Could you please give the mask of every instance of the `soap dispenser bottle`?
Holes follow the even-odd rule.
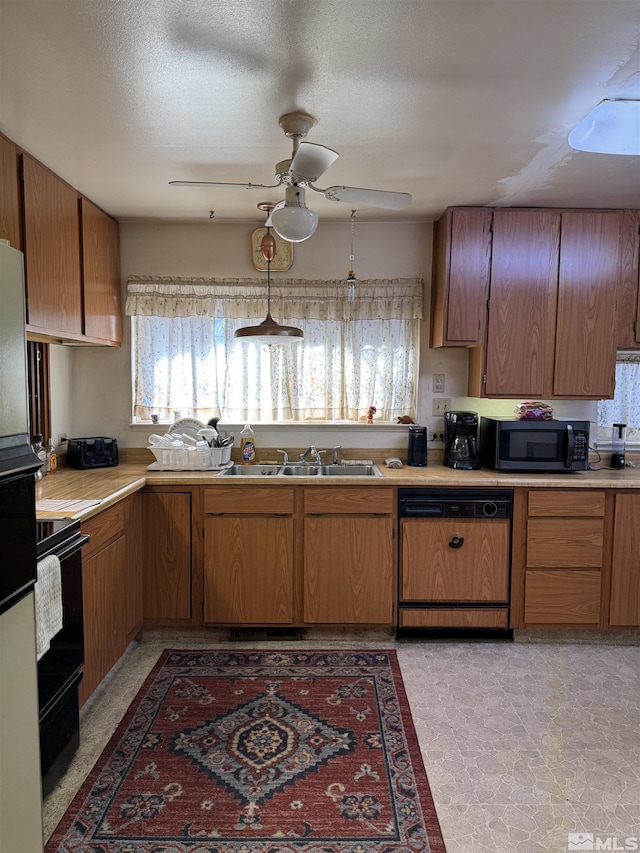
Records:
[[[254,463],[256,459],[256,455],[254,433],[250,425],[247,423],[240,434],[241,440],[241,455],[243,463]]]

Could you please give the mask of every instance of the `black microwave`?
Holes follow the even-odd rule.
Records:
[[[482,418],[480,423],[479,458],[482,466],[505,472],[526,472],[557,473],[588,470],[589,440],[589,421],[562,419],[542,420]]]

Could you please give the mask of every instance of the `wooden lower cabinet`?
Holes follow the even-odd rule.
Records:
[[[285,487],[224,486],[204,490],[204,623],[239,625],[291,625],[295,619],[294,596],[294,488]]]
[[[204,621],[211,623],[231,623],[289,625],[293,620],[293,518],[225,516],[205,518],[205,560]]]
[[[208,624],[294,626],[325,624],[360,624],[393,625],[394,615],[395,555],[394,490],[390,488],[326,487],[228,486],[204,489],[204,622]]]
[[[304,622],[309,623],[374,624],[390,625],[393,619],[394,535],[394,522],[392,518],[347,517],[304,517]]]
[[[519,520],[526,527],[519,543],[518,534],[514,535],[514,567],[521,549],[524,571],[514,571],[515,594],[522,595],[522,604],[512,609],[521,612],[521,623],[515,627],[601,627],[607,623],[602,613],[608,565],[609,540],[606,490],[566,489],[537,489],[528,491],[522,502],[527,517]]]
[[[640,627],[640,530],[637,523],[640,518],[640,493],[635,492],[625,493],[618,492],[615,497],[615,508],[612,563],[611,572],[611,592],[609,614],[609,624],[613,627]]]
[[[130,551],[128,547],[127,528],[128,514],[132,507],[132,501],[123,501],[82,524],[82,532],[90,535],[90,540],[83,550],[83,605],[85,658],[83,679],[79,689],[80,704],[84,703],[124,652],[128,642],[127,636],[130,622],[136,618],[127,605],[129,584],[127,579],[131,569],[135,572],[135,567],[129,564]]]
[[[191,522],[191,493],[187,491],[172,491],[152,486],[141,493],[141,512],[142,516],[141,555],[143,583],[143,613],[145,625],[160,625],[190,622],[192,613],[191,578],[192,531]]]

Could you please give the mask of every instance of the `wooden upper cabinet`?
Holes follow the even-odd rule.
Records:
[[[79,194],[27,154],[22,154],[23,176],[24,238],[27,295],[27,317],[28,331],[78,335],[82,334],[82,300],[80,258]]]
[[[81,199],[82,240],[82,271],[84,306],[84,334],[89,337],[120,344],[122,336],[120,285],[119,235],[118,223],[87,199]]]
[[[621,261],[619,287],[617,301],[617,329],[616,344],[617,348],[632,349],[640,348],[640,301],[638,297],[640,289],[640,210],[623,210],[622,218]]]
[[[486,351],[486,384],[484,392],[487,396],[545,396],[548,367],[553,361],[555,302],[557,289],[560,228],[560,214],[554,211],[505,209],[494,212],[490,299]]]
[[[621,213],[617,211],[567,211],[562,213],[562,231],[560,257],[556,337],[556,348],[553,393],[560,398],[580,397],[600,399],[613,397],[615,385],[616,341],[616,301],[620,271]]]
[[[16,145],[5,137],[0,134],[0,239],[9,240],[11,246],[22,251],[20,195],[19,168],[19,153]]]
[[[449,208],[434,226],[434,243],[431,320],[431,347],[480,345],[483,340],[488,291],[491,253],[491,224],[493,213],[489,208]]]

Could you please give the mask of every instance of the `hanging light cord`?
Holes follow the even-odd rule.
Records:
[[[354,233],[356,210],[351,210],[351,234],[350,257],[350,269],[346,280],[348,285],[348,301],[354,301],[355,297],[355,287],[356,279],[354,269]]]

